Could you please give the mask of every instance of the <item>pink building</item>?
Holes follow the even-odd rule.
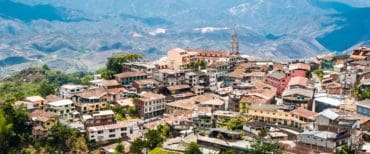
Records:
[[[290,80],[290,75],[285,73],[286,72],[280,71],[275,71],[269,74],[268,74],[265,80],[266,83],[273,86],[277,88],[277,94],[280,95],[281,95],[283,91],[284,91]]]
[[[301,63],[292,63],[294,64],[290,64],[289,67],[289,72],[292,77],[296,77],[298,76],[302,77],[306,77],[306,72],[310,70],[310,66],[309,64]]]

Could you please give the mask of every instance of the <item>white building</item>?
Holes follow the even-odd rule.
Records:
[[[126,137],[129,137],[134,134],[139,132],[138,121],[127,121],[125,122],[120,122],[113,124],[104,125],[89,127],[87,129],[87,137],[89,141],[93,141],[98,142],[112,140],[118,139]]]
[[[58,90],[58,95],[63,99],[68,99],[74,94],[80,93],[83,92],[86,87],[82,85],[74,85],[69,84],[61,86]]]
[[[61,100],[53,102],[51,102],[46,105],[47,107],[47,111],[53,112],[59,116],[59,117],[64,118],[68,118],[66,119],[72,118],[74,113],[75,113],[75,106],[72,100],[70,100],[64,99],[66,100]]]

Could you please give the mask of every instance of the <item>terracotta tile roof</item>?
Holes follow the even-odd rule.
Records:
[[[57,116],[56,114],[52,112],[48,112],[41,110],[35,110],[30,113],[29,114],[30,118],[35,121],[42,121],[44,122],[50,119],[51,118],[56,118]]]
[[[267,100],[261,97],[253,95],[246,95],[244,96],[243,96],[241,100],[240,101],[240,102],[247,103],[256,104],[267,103]]]
[[[234,78],[241,79],[247,76],[247,73],[242,72],[238,71],[232,71],[234,72],[230,72],[226,74],[225,73],[225,77],[229,77]]]
[[[255,110],[260,110],[269,111],[273,111],[281,109],[286,109],[282,106],[270,104],[253,104],[249,106],[248,109]]]
[[[138,123],[138,121],[132,120],[133,121],[118,122],[114,124],[103,125],[90,127],[87,128],[88,132],[98,131],[102,130],[117,129],[121,128],[128,127],[132,126]]]
[[[264,72],[250,72],[252,73],[247,73],[247,76],[256,77],[262,77],[266,76],[266,73]]]
[[[99,98],[100,98],[108,94],[105,88],[94,88],[90,89],[87,89],[85,90],[81,93],[77,94],[77,96],[84,98],[90,99]]]
[[[290,64],[289,66],[289,70],[295,70],[299,69],[306,70],[310,70],[311,69],[309,64],[301,63],[293,63],[295,64]]]
[[[47,95],[45,99],[47,103],[48,102],[51,102],[60,100],[62,99],[55,95],[48,95],[48,97]]]
[[[275,71],[271,73],[266,76],[271,77],[279,80],[285,78],[286,76],[286,74],[282,71]]]
[[[199,54],[199,56],[212,57],[226,57],[230,56],[230,52],[225,51],[209,50],[192,49],[191,49],[186,49],[186,51],[191,52],[195,52]]]
[[[139,72],[125,72],[114,75],[116,78],[123,78],[132,77],[140,76],[144,76],[148,75],[144,72],[137,71]]]
[[[140,100],[145,102],[148,101],[162,99],[166,98],[167,97],[161,94],[158,94],[150,92],[144,92],[140,94],[141,97],[139,98]]]
[[[133,82],[139,85],[152,84],[159,84],[159,82],[153,79],[147,79],[143,80],[137,80]]]
[[[192,110],[197,107],[194,100],[188,99],[183,99],[185,100],[180,100],[165,104],[167,105],[165,106],[170,106],[179,108],[187,110]]]
[[[127,89],[123,88],[110,88],[112,89],[107,89],[107,92],[110,94],[117,94],[127,91]]]
[[[308,78],[299,76],[295,77],[292,77],[289,82],[288,85],[289,86],[299,85],[300,86],[307,87],[308,85]]]
[[[317,113],[303,108],[302,107],[298,107],[298,108],[290,112],[301,117],[303,117],[309,119],[314,120]]]
[[[299,88],[294,88],[292,89],[288,89],[284,90],[283,94],[281,95],[284,97],[296,94],[304,96],[311,98],[313,97],[313,90],[309,89]]]
[[[120,86],[121,84],[116,80],[102,80],[101,83],[103,86],[108,86],[106,87],[115,86]]]
[[[254,95],[262,98],[268,100],[272,99],[276,94],[277,90],[278,89],[274,87],[261,81],[257,81],[259,80],[252,82],[255,87],[255,88],[248,91],[247,94],[248,95]]]
[[[31,97],[27,97],[23,100],[26,101],[30,102],[34,102],[45,101],[43,100],[45,99],[40,96],[29,96]]]
[[[192,88],[188,85],[184,84],[182,85],[178,85],[170,86],[166,87],[167,89],[171,91],[185,89]]]

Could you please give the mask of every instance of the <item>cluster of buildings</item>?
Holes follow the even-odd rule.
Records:
[[[15,104],[26,104],[32,121],[34,138],[42,138],[51,126],[60,123],[69,127],[79,129],[81,133],[85,134],[87,140],[93,142],[109,142],[114,143],[124,141],[127,145],[135,138],[141,136],[146,130],[151,129],[160,124],[168,124],[178,136],[167,140],[163,145],[164,149],[172,151],[183,152],[185,143],[189,141],[195,141],[205,150],[213,152],[225,150],[247,151],[255,138],[268,142],[274,143],[284,150],[292,152],[303,150],[309,150],[315,152],[332,152],[344,145],[348,145],[366,151],[363,139],[370,127],[370,99],[358,100],[351,91],[358,86],[359,91],[370,90],[370,47],[360,47],[354,50],[352,55],[339,55],[330,54],[303,61],[297,60],[284,63],[280,62],[255,60],[239,55],[239,45],[236,33],[233,33],[229,51],[221,51],[175,48],[168,51],[167,56],[156,61],[144,62],[132,62],[123,64],[121,73],[114,75],[114,79],[110,80],[96,78],[90,81],[88,85],[64,85],[57,89],[57,95],[51,95],[45,98],[38,96],[31,96]],[[110,106],[120,106],[127,109],[134,106],[137,110],[138,118],[117,120]],[[231,120],[241,120],[243,124],[231,130],[228,126]],[[206,67],[194,68],[193,64],[201,61],[206,62]],[[113,146],[101,147],[102,153],[111,153]]]

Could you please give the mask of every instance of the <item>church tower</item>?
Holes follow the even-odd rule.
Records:
[[[231,50],[231,54],[234,55],[239,55],[239,40],[238,40],[236,31],[234,29],[231,39],[230,44]]]

